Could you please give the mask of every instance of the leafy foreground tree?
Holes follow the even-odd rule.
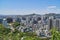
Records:
[[[22,40],[42,40],[38,37],[35,37],[25,36],[26,37]]]
[[[41,40],[40,37],[37,37],[36,34],[31,32],[29,33],[29,32],[25,32],[25,33],[24,32],[20,32],[18,30],[16,30],[14,32],[11,32],[11,29],[7,28],[4,27],[2,24],[0,24],[0,40],[21,40],[23,38],[23,40]],[[58,32],[56,28],[51,29],[52,36],[50,40],[60,40],[60,32],[59,31]],[[23,37],[24,37],[24,38]],[[45,39],[44,39],[45,40]]]
[[[36,34],[35,33],[31,33],[30,31],[30,33],[26,32],[27,33],[21,32],[20,32],[17,30],[16,30],[13,32],[11,32],[11,29],[7,28],[5,28],[1,23],[0,26],[0,40],[21,40],[22,37],[26,36],[26,38],[29,38],[24,40],[31,40],[29,39],[33,40],[34,37],[34,40],[38,39],[36,36],[35,38]]]
[[[0,40],[4,40],[5,38],[8,38],[6,35],[11,31],[9,28],[6,28],[2,24],[0,24]],[[3,38],[4,38],[4,39]]]
[[[54,29],[51,29],[52,36],[51,40],[60,40],[60,35],[59,30],[58,32],[56,28],[52,28]]]
[[[18,22],[14,22],[13,24],[14,28],[15,28],[21,24]]]

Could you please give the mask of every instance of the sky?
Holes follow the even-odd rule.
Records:
[[[36,13],[37,14],[41,14],[42,16],[42,14],[55,13],[60,13],[60,0],[0,0],[0,14],[5,15],[24,15]]]

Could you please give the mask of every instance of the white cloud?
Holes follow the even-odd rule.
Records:
[[[2,9],[2,11],[0,8],[0,14],[3,14],[6,15],[4,14],[9,15],[23,15],[35,13],[37,14],[41,14],[52,13],[60,13],[60,9],[55,6],[48,6],[47,8],[39,9],[4,9],[6,10]]]
[[[48,6],[47,8],[47,12],[50,13],[60,13],[60,8],[59,8],[56,6]]]
[[[19,10],[14,9],[16,10],[12,9],[14,10],[11,9],[9,10],[0,10],[0,14],[2,14],[6,15],[4,14],[9,15],[24,15],[28,14],[37,13],[37,14],[41,12],[37,9],[38,10],[34,9],[29,9],[31,10],[27,9],[23,9]]]
[[[48,6],[48,8],[56,8],[56,6]]]

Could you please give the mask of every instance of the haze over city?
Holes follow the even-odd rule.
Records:
[[[5,15],[23,15],[35,13],[38,14],[42,14],[55,13],[60,13],[60,7],[59,3],[60,5],[60,0],[0,0],[0,14]]]

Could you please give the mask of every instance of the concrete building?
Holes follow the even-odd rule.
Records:
[[[48,22],[49,30],[52,29],[54,24],[53,19],[54,21],[53,17],[54,16],[50,17],[49,16]]]
[[[8,24],[6,18],[4,18],[2,24],[3,22],[4,27],[6,27],[6,29]]]
[[[58,29],[56,30],[60,30],[60,19],[55,19],[54,21],[54,25],[52,25],[56,28]]]
[[[1,17],[0,20],[0,24],[2,24],[3,19]]]

